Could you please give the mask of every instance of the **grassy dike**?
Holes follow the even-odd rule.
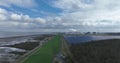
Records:
[[[60,50],[60,36],[58,35],[56,36],[45,45],[44,46],[40,48],[36,51],[23,62],[24,63],[52,63],[53,58],[55,54],[57,54]]]
[[[62,45],[62,54],[66,57],[65,62],[66,63],[79,63],[77,62],[76,62],[73,56],[73,55],[70,50],[70,46],[65,38],[64,37],[61,39]]]

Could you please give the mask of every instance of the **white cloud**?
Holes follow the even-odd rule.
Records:
[[[32,19],[32,17],[31,19],[29,15],[24,15],[23,18],[23,20],[27,21],[31,21]]]
[[[6,20],[7,19],[5,15],[0,14],[0,20]]]
[[[43,24],[46,23],[46,20],[41,18],[36,18],[35,21],[36,21]]]
[[[26,29],[40,27],[42,26],[38,24],[41,24],[43,25],[46,24],[46,20],[42,18],[39,17],[33,18],[28,15],[20,14],[13,13],[1,8],[0,9],[0,28],[7,28],[9,31],[11,28],[16,29],[20,28],[22,29]]]
[[[119,9],[120,8],[119,4],[120,6],[120,0],[57,0],[53,2],[54,5],[52,6],[56,6],[55,7],[63,9],[63,10],[72,11],[74,10],[75,11],[88,10],[86,11],[95,10],[99,10],[97,9],[101,10],[99,9],[103,10],[104,8],[104,10],[109,9]]]
[[[93,31],[100,29],[106,30],[106,32],[109,28],[112,32],[115,28],[116,31],[116,28],[120,28],[119,24],[120,26],[120,0],[55,0],[57,1],[53,2],[54,3],[53,6],[61,9],[65,11],[61,14],[60,18],[61,17],[63,21],[63,23],[62,21],[63,25],[68,26],[72,26],[74,27],[78,25],[78,26],[77,30],[78,29],[83,27],[84,28],[94,29]],[[82,26],[82,27],[78,27],[80,26]]]
[[[33,18],[32,18],[28,15],[18,14],[12,13],[10,17],[12,19],[10,20],[17,21],[33,21],[35,19]]]
[[[64,11],[58,16],[54,16],[50,14],[50,16],[48,17],[43,17],[45,18],[38,17],[34,18],[29,16],[30,15],[19,14],[7,11],[4,9],[0,8],[0,23],[4,23],[2,24],[4,25],[0,24],[0,26],[5,26],[9,23],[8,28],[11,27],[22,28],[26,28],[43,29],[41,30],[45,29],[47,31],[53,31],[53,29],[57,31],[90,31],[90,30],[94,31],[98,30],[115,31],[120,28],[120,0],[55,0],[51,5],[58,8],[62,9]],[[12,5],[16,5],[22,7],[33,7],[35,4],[34,0],[4,0],[0,0],[0,6],[11,7]]]
[[[54,2],[54,6],[62,9],[65,11],[73,11],[86,10],[90,9],[94,6],[93,5],[82,3],[81,0],[57,0]]]
[[[8,7],[12,7],[12,5],[14,5],[22,7],[32,7],[36,5],[35,1],[33,0],[0,0],[0,5],[3,6]]]
[[[7,14],[7,11],[4,9],[0,8],[0,14]]]
[[[22,15],[15,14],[11,14],[11,19],[13,20],[17,20],[17,21],[22,19]]]

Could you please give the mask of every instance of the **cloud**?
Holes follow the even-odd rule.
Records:
[[[52,0],[51,5],[52,6],[55,8],[58,8],[64,11],[58,14],[60,15],[53,15],[49,14],[49,15],[43,17],[45,18],[37,17],[31,17],[30,15],[26,15],[22,13],[18,13],[20,14],[11,11],[11,12],[4,9],[0,8],[0,27],[20,29],[25,29],[31,31],[29,30],[35,31],[33,30],[41,31],[39,30],[46,31],[61,31],[59,32],[66,31],[75,31],[73,32],[80,31],[120,31],[120,30],[118,30],[120,27],[120,1],[118,0]],[[29,7],[34,7],[36,5],[35,0],[4,0],[0,0],[0,6],[8,7],[12,7],[12,5],[16,5],[17,6],[26,8]],[[45,14],[44,12],[41,14]],[[8,23],[10,24],[7,24]],[[9,26],[6,26],[7,25]]]
[[[120,1],[116,0],[57,0],[53,2],[53,6],[61,9],[65,12],[61,13],[62,23],[64,26],[68,26],[72,27],[77,30],[80,31],[79,29],[81,29],[81,31],[85,30],[86,29],[90,30],[92,29],[94,31],[98,30],[109,31],[113,31],[120,28],[119,24],[120,26]],[[120,31],[119,29],[118,31]]]
[[[46,20],[42,18],[39,17],[33,18],[28,15],[14,13],[1,8],[0,9],[0,19],[1,17],[0,22],[0,28],[7,28],[9,31],[11,28],[16,29],[29,29],[38,27],[42,27],[38,24],[42,24],[42,25],[46,24]]]
[[[100,9],[99,10],[101,9],[102,11],[103,9],[106,10],[112,9],[110,10],[115,9],[119,9],[120,8],[119,4],[120,6],[120,1],[118,0],[56,0],[54,1],[53,2],[53,6],[59,8],[60,8],[64,10],[71,11],[75,10],[73,11],[81,11],[85,10],[84,11],[96,10]]]
[[[4,9],[0,8],[0,14],[7,14],[7,11]]]
[[[22,15],[15,14],[11,14],[11,19],[13,20],[17,20],[17,21],[22,19]]]
[[[57,7],[63,9],[64,11],[79,11],[79,10],[88,10],[88,9],[91,9],[94,6],[92,4],[88,4],[81,1],[85,1],[85,0],[56,0],[55,2],[53,2],[55,7]],[[94,0],[91,0],[90,2]],[[86,0],[87,1],[87,0]]]
[[[40,18],[36,18],[35,21],[36,21],[43,24],[46,23],[45,19]]]
[[[35,1],[33,0],[0,0],[0,6],[11,7],[13,6],[11,5],[15,5],[21,7],[32,7],[36,5]]]
[[[0,20],[6,20],[7,19],[5,15],[0,15]]]

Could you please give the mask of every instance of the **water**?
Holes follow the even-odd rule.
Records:
[[[19,44],[25,42],[27,42],[29,40],[31,42],[30,40],[34,40],[33,39],[34,36],[20,36],[16,37],[12,37],[0,38],[0,63],[12,62],[10,63],[12,63],[20,56],[18,55],[10,52],[26,52],[26,50],[25,49],[21,49],[12,47],[6,47],[6,45],[10,45]]]
[[[78,43],[87,42],[99,40],[112,39],[120,39],[120,36],[65,36],[65,38],[69,43],[74,44]]]

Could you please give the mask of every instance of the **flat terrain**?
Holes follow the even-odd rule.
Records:
[[[111,39],[107,40],[103,40],[97,41],[93,41],[86,43],[75,44],[71,45],[70,49],[74,57],[78,63],[120,63],[120,39]]]
[[[39,42],[26,42],[17,44],[13,45],[9,45],[5,47],[13,47],[23,49],[27,50],[31,50],[38,46],[39,44]]]
[[[47,43],[47,44],[42,47],[39,48],[28,57],[23,63],[52,63],[53,58],[55,54],[57,54],[60,50],[60,36],[56,36],[51,40]]]

